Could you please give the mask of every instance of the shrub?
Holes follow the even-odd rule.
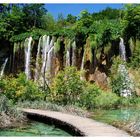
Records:
[[[81,101],[80,99],[81,103],[79,104],[83,106],[81,107],[85,107],[89,109],[93,109],[95,106],[95,99],[94,101],[95,97],[96,97],[100,95],[102,91],[101,90],[99,87],[94,84],[87,83],[83,93],[83,95],[81,95]]]
[[[10,127],[13,126],[17,125],[18,121],[19,123],[23,122],[24,119],[25,121],[25,118],[21,112],[17,110],[10,100],[7,100],[9,99],[5,96],[1,94],[0,95],[0,104],[1,102],[0,107],[0,128]]]
[[[118,104],[119,98],[116,94],[112,93],[108,92],[110,93],[104,92],[100,92],[102,93],[98,96],[94,98],[95,106],[95,108],[99,108],[106,109],[115,108]]]
[[[133,96],[129,98],[120,97],[118,105],[118,107],[135,107],[133,106],[138,107],[140,106],[140,97],[135,97]]]
[[[84,91],[85,83],[84,81],[80,80],[80,74],[76,69],[75,67],[67,67],[63,70],[65,71],[60,71],[53,80],[53,82],[51,86],[51,90],[52,92],[49,96],[50,101],[58,103],[65,105],[67,104],[71,104],[75,105],[79,103],[80,101],[80,96],[83,92]]]
[[[127,69],[126,65],[123,61],[122,63],[121,61],[116,59],[115,61],[114,59],[114,64],[112,65],[110,79],[111,77],[111,81],[110,85],[111,83],[112,92],[118,94],[120,96],[126,96],[124,97],[128,96],[135,95],[135,90],[134,85],[135,87],[133,80],[130,78],[129,73]],[[116,65],[115,63],[116,61]]]
[[[3,94],[7,96],[8,98],[13,100],[15,102],[19,100],[35,100],[44,99],[45,95],[45,93],[43,93],[33,81],[29,80],[27,82],[26,77],[24,74],[19,74],[17,78],[13,77],[6,77],[6,78],[1,80],[0,84],[0,88],[1,88]]]

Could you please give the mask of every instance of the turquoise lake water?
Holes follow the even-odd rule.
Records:
[[[29,125],[22,126],[19,128],[0,130],[0,136],[55,136],[60,137],[58,136],[63,136],[68,137],[66,136],[71,136],[70,134],[58,128],[55,128],[55,126],[51,126],[43,123],[36,122],[32,122],[28,124]]]

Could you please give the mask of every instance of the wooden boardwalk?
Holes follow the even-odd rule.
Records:
[[[22,110],[27,116],[28,117],[34,119],[37,117],[39,118],[37,119],[42,119],[46,122],[44,123],[54,122],[58,122],[55,124],[59,125],[64,126],[66,131],[69,129],[73,130],[78,133],[79,136],[104,136],[121,137],[126,137],[130,136],[129,134],[124,131],[114,127],[110,125],[99,122],[96,121],[91,119],[77,116],[63,113],[59,112],[52,111],[48,111],[32,109],[22,109]]]

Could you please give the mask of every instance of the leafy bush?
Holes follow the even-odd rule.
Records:
[[[50,96],[49,94],[50,101],[66,105],[67,104],[72,104],[74,105],[79,103],[80,101],[80,95],[83,93],[84,89],[84,81],[81,81],[80,78],[80,73],[78,72],[77,71],[75,67],[67,67],[63,70],[65,71],[60,71],[56,76],[53,81],[52,85],[51,86],[51,90],[52,92]]]
[[[7,100],[9,99],[5,96],[1,94],[0,95],[0,104],[1,102],[0,107],[0,128],[10,127],[13,126],[17,125],[18,121],[19,123],[23,122],[23,119],[25,122],[25,119],[22,113],[15,108],[15,107],[10,100]]]
[[[128,66],[133,68],[134,69],[138,69],[140,66],[140,39],[136,39],[135,42],[132,38],[130,41],[130,43],[132,54],[130,58],[131,62],[130,60],[130,63],[128,63]]]
[[[130,98],[126,98],[120,97],[118,105],[118,107],[135,107],[133,106],[137,107],[135,106],[139,107],[140,105],[140,97],[134,97],[134,96]]]
[[[81,100],[79,101],[81,101],[80,105],[83,107],[85,107],[89,109],[93,109],[95,106],[95,98],[100,95],[102,91],[101,90],[101,89],[94,84],[87,83],[87,84],[85,88],[82,97],[81,95]]]
[[[10,99],[11,99],[15,102],[19,100],[35,100],[44,99],[45,95],[45,93],[44,93],[40,90],[39,89],[37,85],[32,81],[31,80],[29,81],[26,80],[26,76],[23,74],[19,74],[17,78],[13,77],[6,77],[6,78],[1,80],[0,85],[0,89],[2,90],[1,92],[5,95]]]
[[[16,35],[12,36],[10,39],[11,42],[18,42],[23,41],[27,38],[31,36],[33,36],[31,37],[35,40],[38,40],[40,36],[47,34],[50,34],[48,32],[42,29],[36,28],[32,28],[32,30],[26,32]]]
[[[95,106],[95,108],[101,108],[106,109],[115,108],[118,104],[119,98],[116,94],[112,93],[108,92],[110,93],[104,92],[100,92],[102,93],[98,96],[94,98]]]

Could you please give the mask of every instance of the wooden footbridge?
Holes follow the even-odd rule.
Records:
[[[32,109],[21,109],[27,116],[30,119],[43,122],[48,124],[55,125],[55,126],[65,130],[66,131],[74,135],[75,136],[107,136],[118,137],[122,137],[122,136],[126,137],[130,136],[129,134],[124,131],[110,125],[99,122],[96,121],[91,119],[77,116],[63,113],[59,112],[51,111],[40,110]]]

